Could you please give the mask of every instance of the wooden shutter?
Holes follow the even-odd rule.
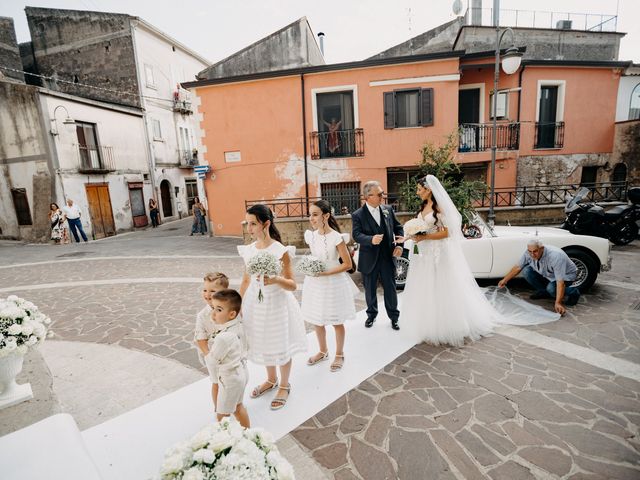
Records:
[[[394,92],[384,92],[384,129],[393,129],[396,125],[394,104],[395,102],[394,96]]]
[[[433,102],[433,88],[421,89],[421,126],[429,126],[433,125],[434,121]]]

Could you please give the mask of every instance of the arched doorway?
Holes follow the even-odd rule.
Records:
[[[162,206],[163,217],[169,217],[173,216],[173,209],[171,195],[171,186],[169,180],[163,180],[160,185],[161,200]]]
[[[623,163],[619,163],[614,166],[612,177],[612,181],[617,183],[620,182],[625,182],[627,178],[627,166]]]

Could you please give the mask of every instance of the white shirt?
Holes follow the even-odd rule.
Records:
[[[68,205],[62,208],[63,211],[67,219],[75,219],[80,218],[81,213],[79,209],[76,205],[72,205],[70,208]]]
[[[381,223],[381,219],[380,215],[381,215],[380,211],[380,207],[371,207],[367,202],[366,205],[370,213],[373,217],[377,224],[380,225]]]

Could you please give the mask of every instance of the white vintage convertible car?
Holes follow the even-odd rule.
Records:
[[[584,292],[594,284],[599,272],[609,270],[611,266],[610,243],[607,239],[592,236],[576,235],[560,228],[527,226],[501,226],[489,227],[479,215],[475,214],[469,220],[469,224],[475,226],[472,230],[478,237],[465,239],[463,246],[464,253],[476,279],[500,279],[515,265],[526,250],[528,241],[536,236],[545,244],[562,248],[578,267],[578,275],[574,284]],[[397,259],[396,281],[399,288],[404,288],[409,264],[408,245],[405,245],[403,256]],[[357,249],[354,255],[354,261],[357,262]]]

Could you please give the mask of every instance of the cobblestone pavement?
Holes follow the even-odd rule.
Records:
[[[582,479],[615,478],[640,478],[640,383],[606,370],[607,364],[594,366],[499,334],[459,349],[418,345],[292,432],[292,436],[315,461],[325,469],[329,478],[350,479],[492,478],[497,479],[553,478]],[[235,283],[241,276],[242,265],[234,250],[241,240],[186,236],[186,221],[159,228],[80,245],[36,246],[5,242],[0,243],[0,294],[17,293],[33,300],[54,319],[53,328],[58,339],[116,345],[179,361],[200,370],[192,343],[194,313],[201,307],[198,281],[207,270],[225,271]],[[537,333],[640,364],[640,282],[634,275],[640,268],[640,241],[614,251],[614,271],[601,275],[594,289],[560,321],[531,329]],[[512,288],[518,294],[527,292],[517,281]]]

